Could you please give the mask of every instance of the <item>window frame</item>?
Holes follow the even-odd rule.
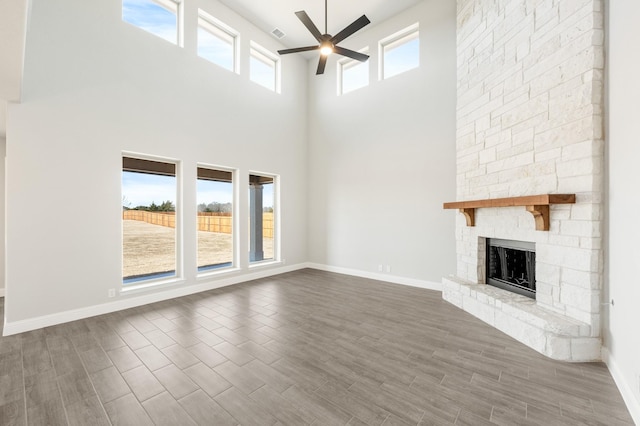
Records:
[[[232,193],[232,232],[231,236],[232,244],[232,258],[231,265],[200,270],[199,261],[198,257],[199,247],[198,237],[196,236],[196,266],[197,278],[207,277],[236,270],[238,269],[240,248],[239,245],[239,232],[238,195],[239,186],[237,181],[238,177],[238,169],[204,163],[197,163],[197,169],[205,169],[215,171],[223,172],[231,174]],[[197,177],[199,173],[196,169],[196,181],[201,178]],[[196,219],[196,234],[199,229]],[[196,186],[196,199],[197,197],[197,188]],[[197,215],[197,206],[196,213]]]
[[[148,0],[152,3],[154,3],[160,7],[165,9],[172,13],[175,13],[176,19],[176,37],[175,42],[166,39],[159,35],[129,21],[125,20],[123,12],[120,20],[126,23],[140,29],[170,43],[182,48],[184,47],[184,4],[183,0]],[[124,4],[126,0],[122,0],[121,5],[122,13],[124,10]]]
[[[337,61],[337,92],[338,96],[344,95],[363,88],[368,87],[371,83],[371,68],[368,60],[365,62],[361,62],[351,58],[344,58]],[[356,88],[345,92],[344,89],[344,72],[351,68],[354,68],[360,65],[366,67],[367,67],[367,81],[365,85]],[[360,53],[369,54],[369,45],[357,51]]]
[[[251,176],[257,176],[272,179],[273,189],[273,257],[271,258],[259,260],[251,260],[251,252],[250,247],[247,254],[249,255],[248,261],[249,263],[249,268],[252,268],[281,262],[281,257],[280,236],[281,232],[280,209],[280,199],[279,195],[280,191],[280,176],[275,174],[256,171],[249,171],[248,174],[249,191],[251,187]],[[251,215],[251,201],[249,200],[248,207],[249,211],[248,212],[249,219]],[[249,220],[248,237],[251,238],[251,224]],[[251,197],[250,192],[249,193],[249,198]]]
[[[388,76],[385,75],[385,54],[387,49],[391,50],[402,45],[410,42],[417,38],[420,45],[420,39],[419,22],[407,27],[379,41],[378,45],[379,67],[378,73],[380,81],[396,76],[420,67],[420,50],[418,50],[418,65],[412,68],[407,69],[399,73]]]
[[[217,35],[216,32],[222,33],[224,36],[228,36],[231,40],[233,56],[232,62],[233,62],[231,70],[202,56],[197,53],[199,57],[224,69],[240,75],[240,48],[241,42],[240,37],[240,33],[228,25],[221,21],[202,9],[198,9],[197,32],[196,30],[197,43],[196,50],[200,49],[198,32],[201,29],[208,32],[215,37],[222,38]],[[213,27],[209,30],[207,26]]]
[[[142,160],[170,164],[174,165],[175,169],[174,175],[176,180],[175,211],[175,274],[172,276],[143,279],[129,284],[125,284],[123,275],[121,279],[120,293],[124,293],[159,286],[179,283],[184,281],[184,274],[183,239],[182,212],[183,208],[182,201],[182,165],[180,160],[173,158],[129,152],[123,151],[120,157],[120,167],[121,173],[125,171],[124,164],[124,158],[130,158],[136,160]],[[121,217],[120,222],[122,227],[120,234],[121,239],[120,250],[121,270],[124,271],[124,239],[123,220]],[[123,196],[122,177],[120,182],[121,195],[121,199]]]
[[[252,40],[250,41],[249,56],[249,80],[258,85],[264,88],[279,94],[281,93],[281,62],[280,57]],[[254,80],[253,81],[252,74],[251,59],[255,58],[267,65],[273,62],[274,74],[274,85],[273,89],[265,86]]]

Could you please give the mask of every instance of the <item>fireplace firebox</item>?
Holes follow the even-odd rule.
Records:
[[[536,288],[535,277],[535,243],[527,242],[490,238],[492,239],[486,239],[486,283],[503,289],[535,299]]]

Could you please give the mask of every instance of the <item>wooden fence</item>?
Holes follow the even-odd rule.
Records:
[[[133,220],[142,221],[151,224],[163,226],[173,228],[175,228],[175,212],[152,212],[136,210],[123,210],[123,220]]]
[[[213,232],[231,234],[233,219],[229,213],[224,213],[198,212],[198,231]],[[166,227],[175,228],[175,212],[153,212],[134,210],[123,210],[123,220],[135,220]],[[263,236],[267,238],[273,238],[274,221],[272,212],[263,212]]]

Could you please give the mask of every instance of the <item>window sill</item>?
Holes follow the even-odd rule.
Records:
[[[120,295],[141,293],[142,292],[153,289],[169,287],[186,283],[183,278],[178,278],[174,277],[170,279],[150,280],[147,282],[141,284],[128,286],[124,287],[124,285],[120,290]]]
[[[259,261],[249,264],[249,269],[255,269],[257,268],[270,266],[277,265],[281,265],[284,263],[280,260],[265,260],[263,261]]]
[[[221,276],[227,275],[241,271],[241,269],[237,267],[228,267],[230,268],[219,269],[214,271],[201,273],[196,276],[197,281],[204,281],[213,278]]]

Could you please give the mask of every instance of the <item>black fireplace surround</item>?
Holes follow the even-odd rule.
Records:
[[[503,289],[535,299],[536,288],[535,277],[535,243],[527,242],[487,238],[486,241],[486,283]]]

